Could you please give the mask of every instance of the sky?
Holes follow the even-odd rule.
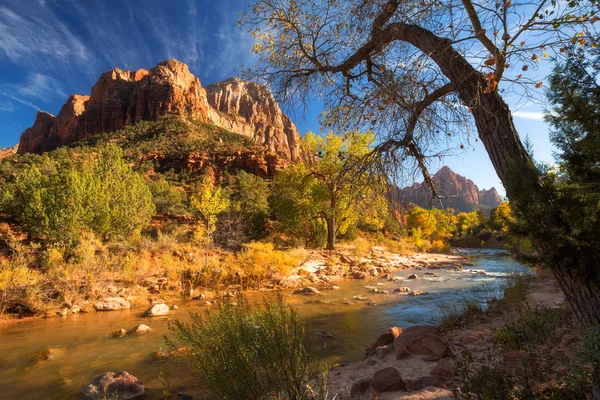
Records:
[[[18,143],[21,132],[32,125],[38,109],[56,115],[71,93],[87,95],[101,73],[116,68],[134,70],[141,68],[148,69],[169,58],[175,58],[187,64],[192,72],[205,85],[238,75],[244,67],[255,65],[257,59],[251,52],[253,40],[245,29],[236,26],[238,12],[247,10],[249,0],[115,0],[93,1],[67,0],[1,0],[0,5],[0,148],[12,146]],[[473,138],[466,148],[431,168],[435,171],[440,165],[448,165],[456,172],[471,179],[481,188],[495,187],[503,194],[503,189],[482,145]],[[542,120],[544,105],[525,102],[509,96],[506,100],[513,110],[514,120],[521,137],[529,136],[533,142],[535,155],[538,160],[552,162],[552,148],[548,139],[548,126]],[[316,102],[307,111],[295,110],[283,106],[297,126],[301,136],[308,131],[319,132],[318,116],[322,110],[320,103]],[[550,65],[540,67],[540,78],[549,71]]]

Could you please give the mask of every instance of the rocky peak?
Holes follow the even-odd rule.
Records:
[[[225,129],[254,139],[286,159],[296,161],[300,156],[299,135],[293,123],[280,109],[268,89],[255,83],[232,79],[209,86],[210,105],[207,95],[198,78],[191,73],[186,65],[176,60],[170,59],[149,70],[126,71],[116,68],[101,75],[88,96],[72,95],[64,105],[56,118],[40,111],[33,126],[22,133],[18,153],[50,151],[58,147],[96,134],[117,130],[140,121],[156,119],[164,115],[176,115],[214,124]]]
[[[280,154],[285,154],[287,158],[293,161],[300,159],[299,135],[297,129],[288,116],[283,113],[268,88],[254,82],[247,82],[237,78],[230,78],[225,81],[206,86],[208,103],[218,112],[211,117],[215,119],[215,124],[231,131],[245,135],[250,137],[274,151]]]
[[[440,200],[436,200],[432,201],[432,195],[429,187],[426,183],[415,184],[400,190],[401,199],[405,202],[411,202],[422,207],[453,208],[460,212],[465,211],[467,212],[477,208],[488,209],[499,206],[501,200],[495,188],[480,190],[474,182],[456,173],[446,166],[444,166],[431,178],[439,195],[445,197]]]

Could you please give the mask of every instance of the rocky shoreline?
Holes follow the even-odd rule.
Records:
[[[475,374],[477,370],[499,368],[521,371],[524,361],[535,354],[533,349],[525,351],[506,351],[499,348],[494,338],[494,333],[503,326],[514,321],[521,311],[502,308],[502,299],[490,304],[489,311],[457,328],[442,332],[437,326],[417,325],[404,329],[395,326],[383,333],[367,348],[364,360],[335,368],[330,372],[329,385],[330,398],[358,400],[400,400],[451,399],[461,392],[461,379],[456,367],[470,361],[468,373]],[[549,309],[564,313],[566,308],[564,297],[556,281],[545,271],[539,271],[537,277],[533,278],[521,307],[532,311]],[[573,357],[582,341],[582,334],[568,323],[554,328],[548,351],[556,360],[561,360],[562,370],[566,369],[564,360]],[[534,390],[541,391],[559,387],[555,374],[549,381],[533,386]]]

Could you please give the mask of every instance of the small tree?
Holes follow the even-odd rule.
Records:
[[[190,202],[191,207],[195,210],[204,221],[204,231],[202,236],[206,243],[206,252],[205,265],[208,266],[208,254],[211,234],[216,228],[217,215],[226,210],[229,206],[229,200],[224,190],[216,184],[214,173],[211,171],[205,175],[198,194],[192,195]]]

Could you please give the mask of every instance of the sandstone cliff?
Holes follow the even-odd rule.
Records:
[[[477,186],[470,180],[453,172],[449,167],[444,166],[436,173],[432,179],[440,196],[448,196],[445,198],[432,200],[431,191],[428,185],[424,183],[416,184],[399,190],[399,195],[403,202],[408,203],[412,203],[425,208],[431,207],[442,208],[453,208],[459,212],[463,211],[467,212],[479,208],[486,210],[496,207],[502,202],[495,188],[480,191]]]
[[[141,69],[134,72],[117,69],[102,74],[92,89],[90,96],[71,95],[56,117],[40,111],[33,126],[23,132],[19,147],[19,153],[50,151],[64,145],[104,132],[114,131],[143,120],[152,120],[164,115],[175,115],[210,123],[253,139],[287,160],[294,161],[300,158],[299,136],[294,124],[280,109],[267,88],[257,84],[234,79],[210,86],[210,105],[206,91],[184,63],[174,60],[168,60],[149,70]]]
[[[12,146],[14,147],[4,148],[0,148],[0,159],[11,156],[17,153],[18,149],[18,146]]]
[[[246,82],[237,78],[231,78],[225,81],[213,84],[206,87],[208,102],[217,112],[209,116],[214,124],[230,131],[244,135],[252,138],[269,149],[279,154],[289,154],[288,158],[294,161],[300,159],[299,135],[296,128],[288,116],[283,113],[269,90],[265,87],[253,82]]]

